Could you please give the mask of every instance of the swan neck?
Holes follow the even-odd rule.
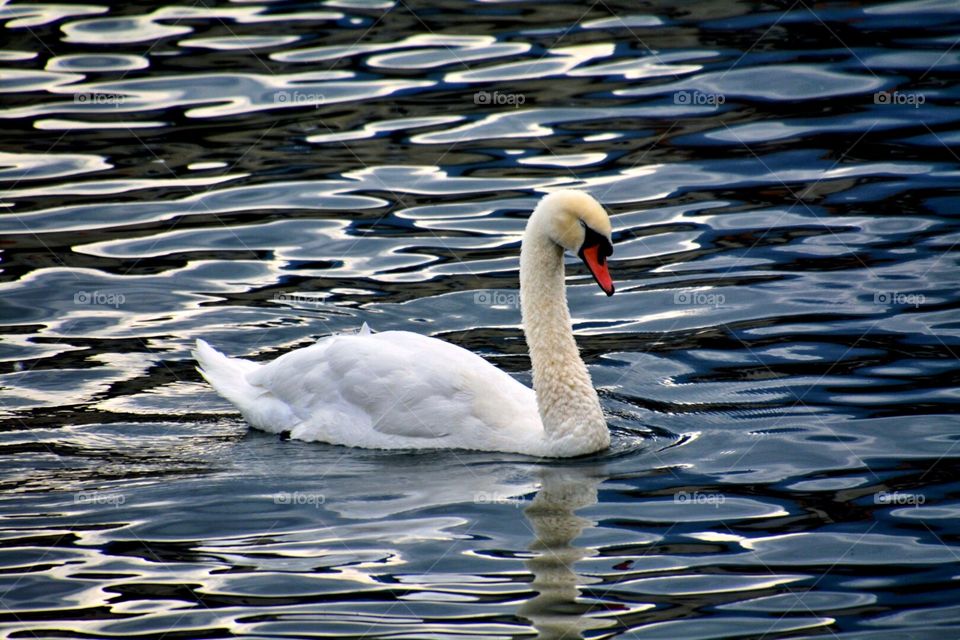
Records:
[[[565,290],[563,249],[541,230],[536,211],[528,224],[521,250],[520,282],[523,325],[532,365],[534,389],[546,439],[559,450],[554,452],[559,455],[580,455],[606,448],[609,444],[609,432],[591,378],[574,339]]]

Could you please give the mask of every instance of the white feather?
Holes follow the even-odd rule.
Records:
[[[369,333],[343,334],[327,337],[310,346],[286,354],[269,363],[262,365],[239,359],[228,358],[199,339],[194,353],[204,377],[222,396],[234,403],[252,426],[272,432],[290,431],[293,438],[372,448],[456,448],[513,451],[525,444],[518,434],[543,434],[534,392],[472,352],[438,339],[402,331]]]

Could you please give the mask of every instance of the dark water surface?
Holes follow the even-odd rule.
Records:
[[[333,0],[323,3],[11,4],[0,5],[0,417],[0,628],[6,638],[350,638],[960,638],[960,494],[958,196],[960,181],[960,6],[953,0],[883,4],[707,2],[596,3]],[[530,208],[545,191],[560,185],[585,188],[610,207],[615,230],[617,295],[608,300],[571,260],[569,289],[576,334],[614,429],[614,450],[590,459],[553,462],[474,452],[383,453],[296,442],[254,432],[199,379],[188,351],[198,336],[232,354],[265,360],[360,324],[432,334],[476,351],[527,382],[529,365],[515,301],[520,234]]]

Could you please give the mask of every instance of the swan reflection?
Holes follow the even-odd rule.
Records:
[[[534,538],[528,548],[535,555],[525,563],[533,575],[532,587],[538,594],[518,608],[518,615],[530,620],[542,640],[583,638],[583,632],[611,626],[613,621],[589,616],[590,605],[576,601],[580,594],[579,585],[590,584],[600,580],[579,575],[574,570],[575,563],[594,554],[593,550],[575,545],[575,541],[585,529],[594,525],[593,521],[575,513],[598,502],[598,486],[606,478],[601,468],[594,466],[551,467],[540,469],[541,488],[523,512],[531,527]]]

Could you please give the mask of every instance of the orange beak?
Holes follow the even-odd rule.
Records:
[[[596,244],[589,246],[584,246],[579,253],[581,258],[587,266],[598,284],[607,296],[613,296],[615,289],[607,264],[606,256],[600,256],[600,245]]]

